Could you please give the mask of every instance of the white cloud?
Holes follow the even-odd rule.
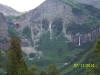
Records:
[[[21,12],[26,11],[33,9],[41,4],[41,3],[45,1],[46,0],[0,0],[0,3],[6,5],[7,5]]]

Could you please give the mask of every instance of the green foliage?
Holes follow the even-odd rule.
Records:
[[[8,26],[8,32],[10,37],[15,36],[19,35],[17,34],[19,33],[15,30],[17,29],[15,29],[10,26]]]
[[[71,54],[75,54],[76,51],[76,55],[78,57],[74,58],[74,61],[69,63],[69,65],[66,66],[63,66],[60,68],[61,75],[83,75],[85,71],[86,72],[85,68],[75,68],[73,67],[73,64],[77,63],[77,64],[82,64],[83,62],[85,64],[89,63],[89,57],[91,55],[92,52],[92,50],[91,50],[94,44],[94,42],[90,42],[91,43],[83,44],[83,46],[80,47],[77,47],[77,49],[74,50],[75,52],[72,53]],[[80,49],[81,48],[85,51],[83,51]],[[79,54],[77,54],[78,52],[80,52]],[[76,50],[79,49],[78,51]],[[70,58],[71,59],[74,57]],[[84,46],[85,46],[85,47]],[[81,51],[81,52],[80,51]],[[75,56],[74,56],[75,57]],[[70,61],[70,60],[69,60]],[[86,74],[86,73],[85,73]],[[91,75],[91,74],[90,75]]]
[[[84,8],[89,11],[91,15],[95,16],[100,19],[100,15],[99,17],[100,13],[100,9],[93,7],[95,6],[89,5],[84,5]]]
[[[85,13],[83,13],[82,9],[76,8],[72,8],[72,11],[75,16],[81,16]]]
[[[31,66],[33,67],[29,68],[30,75],[38,75],[37,66]]]
[[[65,65],[63,64],[67,62],[70,63],[74,62],[78,60],[82,61],[85,59],[80,60],[81,58],[79,57],[82,57],[86,51],[87,52],[89,50],[88,46],[90,46],[88,45],[92,43],[91,42],[87,44],[84,44],[84,48],[83,46],[81,47],[77,47],[74,43],[70,42],[69,43],[65,36],[62,34],[57,37],[53,37],[53,39],[50,39],[50,35],[49,32],[44,34],[42,34],[44,35],[40,37],[40,40],[37,44],[40,46],[36,49],[39,50],[41,50],[43,53],[43,57],[42,55],[40,59],[35,58],[32,60],[28,61],[29,66],[31,63],[31,65],[34,64],[39,66],[40,68],[38,69],[47,69],[47,65],[48,67],[50,64],[54,64],[58,65],[56,66],[60,68]],[[83,58],[85,58],[84,56]]]
[[[65,3],[74,8],[78,8],[78,5],[72,1],[70,0],[59,0]]]
[[[42,28],[46,30],[49,28],[49,21],[47,19],[43,19],[42,22]]]
[[[62,35],[64,34],[62,34],[57,37],[55,37],[51,40],[50,41],[50,37],[49,33],[44,34],[43,36],[41,36],[40,40],[37,44],[39,45],[39,51],[40,49],[43,50],[44,54],[48,55],[46,56],[54,56],[56,55],[54,54],[58,54],[58,50],[61,49],[62,49],[62,51],[68,50],[67,49],[66,42],[64,42],[68,40]],[[48,42],[47,43],[47,41],[48,41]],[[52,54],[53,55],[51,55],[51,54]],[[58,56],[59,55],[57,55],[57,56]]]
[[[91,70],[92,72],[91,73],[95,75],[100,75],[100,36],[99,36],[93,49],[93,55],[90,61],[92,65],[93,63],[95,67],[92,69]]]
[[[23,29],[22,33],[24,37],[30,41],[32,46],[33,46],[33,42],[31,36],[32,36],[31,33],[31,29],[27,26]]]
[[[58,69],[57,69],[55,65],[50,65],[48,71],[48,75],[59,75]]]
[[[23,34],[26,38],[31,39],[31,30],[27,25],[23,30],[22,34],[23,32]]]
[[[24,13],[18,16],[4,16],[6,17],[8,21],[18,20],[19,19],[24,18],[27,13]]]
[[[77,33],[78,32],[82,33],[86,33],[92,30],[93,29],[94,29],[99,26],[100,26],[100,9],[97,8],[91,5],[83,4],[75,2],[73,1],[75,0],[59,0],[62,1],[68,5],[72,7],[72,11],[75,16],[79,17],[83,16],[81,17],[87,17],[87,20],[80,24],[75,25],[77,24],[73,23],[75,24],[71,24],[70,29],[71,27],[72,32]]]
[[[6,60],[5,55],[3,49],[0,48],[0,75],[6,75]]]
[[[48,73],[44,71],[42,71],[41,70],[40,75],[48,75]]]
[[[27,75],[28,74],[28,70],[26,64],[22,55],[21,46],[20,45],[20,41],[17,37],[13,37],[12,36],[11,41],[7,54],[7,60],[8,58],[7,65],[7,75]]]
[[[20,16],[7,16],[5,17],[9,20],[7,21],[11,21],[15,19],[20,19]]]
[[[88,33],[92,31],[100,26],[100,21],[96,19],[93,19],[93,17],[88,17],[90,18],[86,21],[80,24],[76,23],[72,22],[74,23],[69,24],[69,25],[66,29],[67,32],[70,31],[74,34],[75,34],[79,33],[84,34]],[[84,32],[84,30],[85,30],[85,31]]]
[[[53,22],[51,27],[53,31],[55,34],[55,35],[59,35],[62,31],[63,27],[63,20],[60,18],[55,18],[55,20]]]
[[[39,45],[39,50],[42,50],[44,54],[43,57],[42,56],[40,60],[37,60],[35,59],[31,61],[33,65],[34,63],[40,65],[39,68],[42,64],[42,68],[44,66],[46,66],[51,63],[57,63],[58,67],[61,66],[61,67],[64,65],[60,64],[62,65],[58,65],[60,61],[60,63],[64,62],[68,62],[68,60],[71,64],[73,60],[74,63],[74,58],[81,58],[77,56],[80,56],[82,54],[83,50],[84,50],[86,49],[76,48],[76,46],[72,43],[66,43],[67,40],[63,36],[62,34],[56,37],[53,38],[55,39],[50,40],[49,37],[51,37],[47,34],[48,35],[44,35],[40,38]],[[69,30],[73,32],[75,34],[79,32],[83,34],[86,33],[90,32],[93,29],[98,26],[100,22],[98,21],[100,20],[97,20],[97,16],[96,13],[98,13],[94,11],[97,11],[93,9],[95,8],[92,9],[91,7],[87,8],[85,8],[89,6],[87,6],[83,9],[85,10],[82,10],[80,9],[84,7],[78,7],[80,6],[79,4],[75,4],[75,3],[69,0],[61,0],[63,1],[70,5],[71,7],[72,5],[72,11],[75,16],[80,16],[86,14],[86,16],[89,12],[89,17],[91,17],[94,18],[95,15],[95,17],[96,18],[91,20],[90,18],[88,20],[88,21],[83,22],[85,23],[79,24],[75,24],[75,23],[69,27]],[[52,25],[53,30],[57,35],[61,33],[62,29],[62,22],[61,20],[57,20],[55,19],[53,23],[53,27]],[[26,27],[23,31],[23,35],[29,40],[32,41],[31,38],[31,33],[30,28]],[[48,22],[47,20],[43,20],[43,26],[41,26],[45,29],[48,29]],[[31,75],[35,75],[33,74],[36,72],[36,74],[38,74],[35,69],[35,71],[34,73],[34,69],[31,68],[29,71],[30,71]],[[24,68],[19,68],[19,75],[22,75],[22,70],[24,73]],[[42,75],[46,75],[46,72],[41,71],[43,72],[39,73]],[[79,60],[79,62],[82,62],[85,58],[84,56],[83,59]],[[53,73],[55,75],[56,73],[54,72],[55,68],[51,73]],[[70,71],[65,71],[66,73],[65,75],[69,72],[72,72]],[[30,54],[30,57],[34,57],[33,53],[31,56]],[[99,18],[99,12],[98,14],[98,18]],[[78,73],[74,73],[77,75],[78,75]],[[22,63],[23,67],[25,66]],[[93,15],[93,16],[90,15],[94,14]],[[68,70],[70,70],[69,68]],[[85,12],[87,13],[84,13]]]
[[[83,25],[78,24],[74,23],[71,24],[70,23],[67,29],[67,31],[71,31],[73,34],[80,33],[82,34],[90,32],[91,30],[89,26],[85,24]],[[84,30],[85,30],[85,31],[84,32]]]

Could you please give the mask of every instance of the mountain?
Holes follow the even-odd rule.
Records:
[[[75,2],[72,0],[46,0],[45,2],[40,5],[40,6],[35,9],[32,10],[25,14],[25,16],[17,21],[15,22],[18,22],[20,26],[20,29],[18,29],[22,31],[28,26],[30,28],[33,34],[32,35],[33,37],[40,36],[42,33],[47,32],[49,31],[51,35],[50,36],[51,38],[56,35],[59,35],[60,33],[64,33],[64,36],[71,41],[77,41],[78,43],[78,40],[75,40],[76,39],[76,35],[78,34],[85,34],[87,35],[83,35],[82,37],[84,36],[84,40],[86,36],[87,38],[91,39],[89,38],[92,38],[86,34],[88,33],[93,31],[92,29],[97,27],[98,25],[99,27],[100,10],[97,8],[93,6],[92,5],[87,5],[86,3],[94,3],[95,0],[90,1],[90,2],[83,3],[85,2],[80,3],[76,2]],[[77,39],[80,36],[78,35]],[[96,19],[93,18],[95,17]],[[86,31],[83,30],[85,29]],[[91,33],[90,35],[92,36]],[[75,39],[74,38],[72,37],[75,37]],[[95,26],[94,24],[95,22]]]
[[[61,75],[74,75],[74,74],[78,75],[82,75],[83,69],[78,72],[73,68],[73,64],[76,63],[83,63],[85,60],[87,56],[91,51],[91,49],[94,43],[96,38],[97,38],[100,31],[100,9],[91,4],[92,1],[86,3],[82,2],[78,2],[73,0],[47,0],[35,9],[32,10],[27,13],[21,18],[15,21],[20,25],[20,27],[19,29],[23,37],[24,44],[26,44],[23,51],[27,53],[31,52],[30,53],[32,54],[28,54],[29,57],[26,56],[26,61],[27,61],[29,65],[35,64],[39,66],[41,68],[47,69],[47,66],[51,64],[56,64],[61,72]],[[39,53],[35,51],[39,51],[41,53]],[[30,52],[29,50],[30,48]]]
[[[21,41],[22,41],[21,45],[24,53],[27,53],[24,55],[28,65],[30,66],[34,64],[39,66],[40,70],[42,68],[46,70],[47,70],[47,66],[48,66],[51,64],[55,64],[59,69],[61,73],[61,75],[82,75],[84,69],[80,69],[78,73],[73,67],[73,64],[77,63],[81,64],[82,63],[88,63],[88,61],[86,62],[84,61],[89,58],[86,57],[91,53],[91,49],[100,31],[100,9],[95,7],[92,3],[94,3],[95,0],[89,0],[85,2],[80,2],[77,0],[47,0],[38,7],[24,14],[19,17],[13,17],[15,18],[10,17],[10,21],[14,20],[13,21],[15,25],[14,27],[13,23],[9,23],[8,28],[8,34],[15,36],[17,35],[17,36],[21,37]],[[15,29],[15,26],[19,26],[17,27]]]
[[[39,40],[35,42],[39,42],[39,41],[43,35],[47,35],[48,38],[52,39],[50,40],[57,38],[62,35],[62,37],[66,38],[67,42],[73,42],[78,45],[80,46],[80,45],[88,42],[91,41],[95,40],[97,38],[100,31],[100,24],[99,26],[100,20],[100,9],[92,5],[88,5],[90,2],[90,4],[94,3],[95,0],[89,0],[85,2],[87,3],[82,2],[81,4],[78,0],[47,0],[43,3],[38,7],[32,10],[25,14],[21,18],[16,20],[15,22],[19,24],[20,28],[19,26],[18,30],[21,30],[22,34],[26,40],[27,39],[33,46],[33,42],[34,44],[35,40]],[[48,36],[49,34],[49,37]],[[43,41],[43,38],[42,39]]]
[[[6,16],[17,16],[21,15],[21,13],[8,6],[1,4],[0,5],[0,12],[2,13]]]
[[[24,18],[19,21],[19,22],[21,26],[21,28],[20,26],[21,30],[27,26],[32,26],[32,30],[35,30],[32,32],[39,32],[35,34],[37,34],[37,35],[42,33],[42,29],[43,31],[46,30],[46,31],[50,30],[50,24],[51,26],[52,31],[57,31],[59,34],[59,30],[61,32],[63,31],[65,35],[66,33],[66,26],[69,26],[67,25],[73,22],[78,23],[78,22],[82,22],[84,21],[86,17],[85,15],[83,16],[75,16],[75,15],[72,10],[72,7],[58,0],[46,0],[45,2],[40,5],[40,6],[35,9],[28,12]],[[58,25],[54,25],[54,23],[56,23],[58,21],[60,20],[60,26]],[[56,26],[56,30],[55,28]]]

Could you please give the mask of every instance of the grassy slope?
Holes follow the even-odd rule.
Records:
[[[76,64],[89,64],[88,60],[89,62],[89,58],[86,62],[86,60],[90,54],[91,54],[92,50],[90,50],[88,51],[85,53],[83,53],[85,54],[76,61],[68,67],[66,67],[66,69],[61,72],[61,75],[82,75],[86,72],[85,71],[86,68],[74,68],[73,65]]]
[[[64,34],[59,35],[58,37],[51,40],[50,39],[49,33],[44,34],[43,36],[41,36],[40,40],[37,44],[39,45],[39,48],[36,49],[41,50],[43,51],[43,55],[40,59],[34,58],[34,59],[29,61],[28,59],[28,63],[30,66],[34,64],[39,66],[39,69],[43,69],[47,70],[47,68],[50,64],[54,64],[58,67],[61,72],[61,75],[65,75],[64,74],[66,75],[66,73],[71,73],[69,72],[74,71],[72,66],[73,66],[74,63],[82,63],[86,57],[88,53],[86,47],[86,46],[90,46],[88,45],[89,43],[83,47],[83,46],[81,47],[75,46],[75,44],[67,42],[65,41],[69,41],[62,35]],[[67,67],[63,65],[66,63],[70,64],[69,65],[67,68],[65,68]]]

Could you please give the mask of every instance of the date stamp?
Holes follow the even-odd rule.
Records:
[[[76,68],[94,68],[96,66],[93,64],[74,64],[73,67]]]

